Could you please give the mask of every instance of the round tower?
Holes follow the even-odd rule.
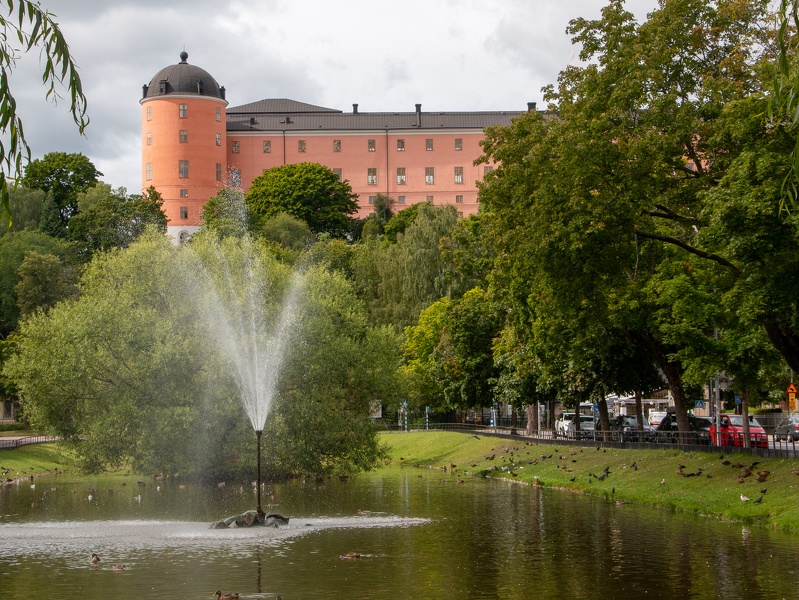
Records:
[[[223,187],[226,158],[226,108],[225,91],[208,72],[187,62],[188,55],[185,51],[180,53],[180,62],[162,69],[143,87],[142,108],[142,190],[153,186],[163,197],[163,208],[168,220],[168,232],[178,241],[182,242],[198,230],[202,222],[200,214],[202,206]]]

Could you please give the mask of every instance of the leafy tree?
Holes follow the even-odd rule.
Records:
[[[17,231],[38,229],[45,209],[46,201],[46,194],[40,190],[33,190],[19,186],[9,190],[9,197],[11,214],[10,223],[0,223],[0,235],[10,231]]]
[[[447,411],[442,385],[435,373],[438,367],[434,352],[440,341],[445,325],[450,302],[447,298],[442,298],[421,311],[417,323],[405,328],[404,333],[403,352],[406,360],[402,368],[408,382],[408,388],[412,407],[432,406],[434,411]]]
[[[30,252],[34,252],[40,255],[52,255],[58,258],[59,262],[67,263],[71,261],[71,252],[69,244],[63,241],[46,235],[40,232],[28,230],[19,232],[12,232],[0,237],[0,336],[5,337],[12,331],[16,329],[20,313],[17,290],[20,282],[20,274],[19,269]]]
[[[26,254],[24,259],[18,270],[19,280],[15,289],[17,296],[17,305],[20,311],[20,316],[24,317],[38,309],[49,308],[59,301],[77,295],[77,269],[71,266],[66,265],[56,256],[52,254],[40,254],[32,250]]]
[[[340,181],[338,176],[330,168],[314,163],[296,163],[269,169],[254,179],[246,195],[246,203],[252,220],[272,217],[279,213],[285,213],[304,220],[315,234],[326,232],[336,236],[342,236],[351,226],[351,216],[358,211],[357,198],[347,181]]]
[[[396,243],[398,234],[404,233],[407,228],[413,223],[421,207],[426,204],[429,205],[429,203],[416,203],[398,212],[391,217],[385,225],[384,230],[384,235],[391,241]]]
[[[260,233],[263,239],[276,243],[288,250],[298,252],[304,250],[309,246],[313,239],[311,231],[308,225],[302,220],[284,213],[280,213],[262,222]]]
[[[42,8],[39,3],[28,0],[6,0],[7,16],[0,16],[4,33],[0,39],[0,119],[0,131],[4,134],[0,146],[0,161],[3,167],[0,171],[0,214],[7,219],[12,214],[8,195],[7,176],[16,179],[20,173],[23,159],[30,157],[30,150],[25,139],[22,121],[16,111],[16,101],[10,91],[9,76],[14,70],[18,56],[18,51],[13,44],[18,41],[25,52],[37,47],[41,47],[43,59],[42,80],[47,89],[46,96],[54,101],[59,98],[55,83],[65,85],[70,97],[70,112],[81,134],[89,122],[86,112],[86,100],[83,94],[81,80],[67,44],[53,15]]]
[[[370,240],[356,247],[352,265],[355,280],[359,293],[366,303],[375,322],[402,328],[415,322],[421,310],[448,293],[450,279],[440,246],[443,237],[450,235],[458,220],[457,213],[453,207],[436,207],[422,202],[412,225],[408,227],[395,244],[380,240]]]
[[[68,238],[91,253],[98,251],[105,251],[115,248],[123,248],[128,246],[141,236],[148,227],[152,227],[161,232],[166,233],[167,219],[162,210],[163,202],[159,193],[151,186],[141,195],[127,195],[125,188],[113,190],[109,184],[98,184],[77,196],[78,213],[70,219]]]
[[[90,471],[126,462],[139,472],[193,475],[205,477],[251,477],[255,466],[255,435],[242,407],[228,353],[222,353],[223,315],[209,311],[229,301],[257,300],[257,316],[276,321],[291,279],[288,267],[270,256],[266,245],[232,237],[219,241],[209,235],[195,236],[190,245],[175,246],[164,236],[151,231],[122,251],[97,254],[81,279],[81,297],[58,304],[47,313],[37,312],[28,317],[14,339],[14,353],[3,370],[16,387],[31,422],[68,440]],[[299,297],[290,324],[294,341],[287,346],[273,410],[266,422],[267,469],[274,478],[306,474],[351,473],[371,466],[382,453],[369,415],[375,401],[396,401],[395,371],[400,357],[397,335],[386,328],[369,328],[363,309],[344,276],[311,267],[299,278]],[[262,294],[245,294],[247,281],[255,283]],[[214,294],[206,295],[209,281],[218,281]]]
[[[736,267],[729,259],[704,245],[700,237],[707,224],[703,194],[716,186],[741,148],[717,143],[725,107],[763,88],[760,65],[768,48],[766,1],[664,2],[639,26],[620,0],[609,2],[598,21],[575,19],[568,28],[589,66],[567,68],[546,94],[559,118],[546,121],[537,114],[524,115],[508,128],[489,131],[485,146],[488,155],[501,165],[481,188],[481,202],[493,215],[492,232],[500,253],[497,270],[507,266],[507,273],[498,277],[513,310],[533,324],[537,333],[533,340],[536,356],[552,370],[554,381],[572,365],[580,368],[568,380],[590,382],[601,368],[601,382],[616,379],[604,363],[610,348],[598,329],[607,323],[627,337],[633,348],[644,349],[669,381],[681,429],[687,430],[685,373],[688,362],[708,348],[719,307],[711,288],[722,285]],[[558,349],[562,345],[581,360],[570,364]]]
[[[202,207],[201,214],[203,222],[202,229],[209,229],[214,231],[218,236],[223,238],[229,236],[242,237],[248,232],[248,222],[246,205],[242,191],[234,188],[222,188],[217,195],[209,199]]]
[[[41,159],[34,160],[27,165],[22,181],[25,186],[32,189],[38,189],[51,193],[54,204],[58,209],[60,218],[64,227],[78,211],[78,195],[95,185],[102,174],[95,167],[88,158],[79,153],[52,152],[47,154]]]

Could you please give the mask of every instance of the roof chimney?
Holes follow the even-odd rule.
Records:
[[[527,102],[527,106],[528,112],[535,112],[536,110],[536,102]]]
[[[142,87],[142,97],[145,98],[146,98],[147,92],[149,87],[148,84],[144,84]]]
[[[219,92],[220,90],[220,93],[221,99],[225,100],[225,87],[223,86],[221,86]]]
[[[417,127],[421,128],[421,109],[422,105],[418,103],[416,105],[415,103],[417,122]]]
[[[357,103],[353,103],[352,105],[353,109],[353,114],[358,114],[358,105]]]

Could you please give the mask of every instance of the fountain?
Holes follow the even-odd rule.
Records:
[[[216,522],[215,527],[265,525],[276,526],[288,523],[288,519],[280,515],[267,515],[261,505],[261,438],[276,390],[282,364],[295,320],[297,299],[299,288],[299,276],[295,275],[282,302],[279,316],[275,320],[267,306],[267,299],[274,298],[275,277],[259,258],[257,250],[249,238],[244,238],[238,248],[230,244],[227,249],[235,257],[231,258],[223,251],[213,258],[220,262],[214,274],[205,269],[203,281],[203,311],[213,339],[224,356],[229,358],[234,378],[246,413],[255,431],[257,446],[257,509]]]

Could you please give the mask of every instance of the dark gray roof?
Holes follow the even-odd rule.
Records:
[[[143,97],[148,98],[174,94],[179,94],[183,95],[190,94],[224,99],[225,95],[224,91],[210,74],[203,69],[187,62],[188,55],[185,51],[180,54],[181,61],[177,64],[166,67],[157,73],[143,91]]]
[[[281,113],[342,113],[340,110],[322,107],[284,98],[278,99],[266,99],[227,109],[227,114],[236,113],[258,114]]]
[[[264,100],[227,110],[227,131],[305,131],[426,129],[482,129],[495,125],[510,125],[511,119],[520,116],[523,111],[467,112],[388,112],[374,113],[358,112],[346,113],[332,109],[318,107],[284,99],[277,100]],[[296,111],[289,110],[293,105],[301,109]],[[282,106],[286,110],[276,110]]]

